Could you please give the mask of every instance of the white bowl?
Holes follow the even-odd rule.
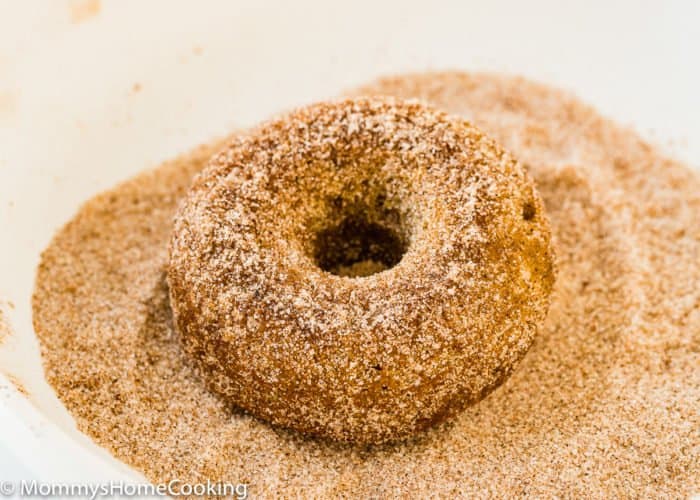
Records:
[[[22,471],[45,481],[140,480],[142,476],[119,462],[75,429],[74,422],[43,378],[39,353],[31,322],[30,298],[39,254],[54,233],[88,197],[140,171],[204,141],[255,122],[287,107],[329,96],[381,74],[439,68],[515,72],[571,89],[609,115],[646,132],[656,130],[656,140],[677,139],[674,153],[696,165],[700,163],[700,68],[697,63],[700,33],[695,27],[700,8],[693,2],[645,6],[637,2],[586,2],[573,6],[551,1],[514,2],[506,6],[483,2],[388,3],[356,1],[339,7],[331,2],[116,2],[72,0],[3,3],[0,27],[0,298],[15,305],[2,304],[13,333],[0,349],[0,444],[24,464]],[[28,397],[15,389],[17,382],[26,389]]]

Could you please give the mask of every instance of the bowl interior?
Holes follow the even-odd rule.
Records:
[[[55,2],[48,9],[43,2],[18,2],[0,21],[1,39],[18,45],[16,51],[0,53],[0,103],[0,306],[11,331],[0,347],[0,417],[5,428],[0,437],[35,474],[44,480],[142,478],[76,430],[73,420],[44,380],[38,346],[32,330],[30,300],[38,257],[54,233],[90,196],[199,143],[249,125],[289,107],[336,95],[343,89],[380,75],[409,70],[459,68],[519,73],[574,90],[608,114],[645,130],[664,130],[663,137],[688,140],[673,152],[700,165],[700,115],[686,110],[700,108],[700,75],[693,48],[700,45],[700,32],[689,27],[694,16],[676,6],[645,6],[623,1],[613,7],[596,2],[572,6],[541,0],[511,5],[508,17],[498,7],[480,3],[450,2],[420,6],[409,3],[394,5],[361,1],[342,11],[330,3],[212,2],[200,6],[182,2]],[[596,37],[572,36],[575,21],[577,33],[594,32]],[[627,31],[621,40],[618,26],[623,18]]]

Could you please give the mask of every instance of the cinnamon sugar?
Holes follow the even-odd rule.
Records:
[[[248,483],[251,496],[280,497],[554,496],[684,496],[700,490],[700,231],[700,183],[696,174],[564,93],[517,78],[449,73],[389,78],[358,92],[422,98],[449,112],[466,116],[526,163],[544,199],[555,240],[559,270],[548,319],[528,354],[505,385],[452,421],[401,445],[360,448],[304,439],[233,411],[204,387],[183,356],[174,336],[164,277],[172,216],[191,179],[219,146],[207,146],[138,177],[89,201],[55,238],[42,257],[34,300],[34,324],[41,346],[47,378],[84,432],[157,483],[175,478],[191,483],[206,479]]]
[[[26,389],[25,385],[21,382],[19,378],[9,373],[2,373],[5,377],[14,387],[19,393],[28,398],[30,395],[29,391]]]
[[[14,304],[9,301],[4,301],[0,298],[0,347],[12,334],[12,329],[10,325],[7,311],[14,309]]]

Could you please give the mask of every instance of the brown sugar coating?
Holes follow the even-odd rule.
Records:
[[[168,271],[171,306],[182,343],[208,385],[229,402],[268,422],[312,435],[359,443],[379,443],[407,437],[479,400],[506,379],[533,342],[537,326],[546,315],[554,277],[550,233],[540,199],[520,165],[496,143],[467,122],[415,102],[361,98],[305,107],[233,139],[197,178],[175,218]]]

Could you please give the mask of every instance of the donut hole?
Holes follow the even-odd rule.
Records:
[[[317,233],[314,245],[314,258],[318,266],[323,270],[335,275],[345,277],[365,277],[391,268],[400,262],[407,249],[407,236],[389,217],[371,217],[361,211],[355,211],[340,217],[340,222],[328,226]]]
[[[531,221],[535,218],[536,212],[536,208],[534,202],[528,201],[523,205],[522,212],[522,218],[526,221]]]

